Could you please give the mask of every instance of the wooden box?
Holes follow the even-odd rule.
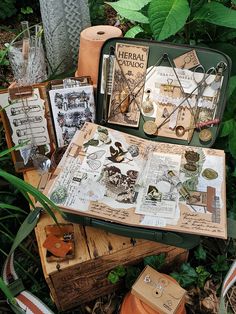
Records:
[[[166,265],[172,267],[187,261],[188,251],[184,249],[166,245],[146,240],[136,240],[108,233],[102,230],[90,227],[86,227],[76,224],[74,225],[75,235],[75,259],[60,262],[58,266],[56,262],[46,262],[46,249],[42,247],[46,237],[45,230],[45,226],[54,223],[51,217],[43,213],[35,230],[38,244],[41,261],[44,275],[52,296],[59,310],[67,310],[96,298],[100,296],[108,294],[119,288],[120,284],[113,285],[108,282],[107,277],[109,272],[118,265],[125,265],[136,264],[146,256],[164,253],[166,254]],[[25,175],[25,180],[36,186],[37,186],[37,173],[34,171],[28,171]],[[57,216],[59,222],[65,222],[58,214]]]

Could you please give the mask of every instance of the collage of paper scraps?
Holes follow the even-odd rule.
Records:
[[[224,152],[217,150],[174,145],[165,143],[156,143],[90,123],[85,123],[82,129],[76,133],[57,169],[54,174],[55,178],[47,193],[51,200],[67,211],[136,226],[151,227],[226,238],[225,229],[225,167]]]

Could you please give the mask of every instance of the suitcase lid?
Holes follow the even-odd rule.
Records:
[[[145,119],[140,118],[138,127],[133,127],[110,123],[107,120],[111,96],[107,94],[103,87],[104,81],[104,56],[114,55],[116,44],[123,44],[135,46],[141,46],[148,47],[149,49],[147,64],[147,69],[153,68],[157,62],[161,57],[164,57],[161,63],[158,65],[168,67],[173,70],[173,64],[173,60],[178,57],[193,50],[195,51],[201,65],[207,70],[222,62],[227,66],[222,73],[223,81],[219,91],[214,118],[221,120],[224,112],[227,97],[226,93],[231,69],[231,59],[224,53],[208,48],[172,44],[170,43],[153,41],[140,39],[122,38],[111,38],[105,42],[101,50],[99,66],[99,72],[97,90],[97,105],[96,122],[111,128],[150,140],[184,145],[206,147],[211,147],[215,142],[219,129],[220,124],[212,125],[208,126],[206,130],[210,130],[210,139],[208,132],[204,131],[200,133],[200,129],[194,129],[192,137],[189,141],[180,137],[175,138],[158,135],[149,135],[144,132],[143,126],[146,121],[154,121],[155,119],[145,116]],[[111,84],[113,81],[110,71],[110,77],[107,84]],[[190,69],[193,73],[195,68]],[[172,61],[172,66],[171,65],[169,61]],[[177,129],[181,132],[181,128]]]

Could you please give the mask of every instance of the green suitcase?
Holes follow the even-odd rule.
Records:
[[[169,61],[174,59],[194,49],[203,67],[207,69],[214,67],[222,61],[225,67],[222,74],[223,79],[217,107],[216,117],[221,121],[226,103],[226,93],[228,82],[230,76],[231,62],[230,58],[221,52],[212,49],[182,45],[177,45],[169,43],[136,39],[122,38],[112,38],[105,42],[101,50],[97,91],[97,102],[96,123],[111,128],[140,137],[145,139],[162,142],[168,142],[174,144],[186,145],[186,141],[181,139],[177,139],[148,135],[143,130],[143,122],[141,118],[139,127],[127,127],[122,125],[112,124],[107,122],[108,106],[110,96],[105,92],[101,93],[102,85],[102,72],[104,72],[104,55],[109,57],[113,54],[117,43],[123,44],[143,46],[148,46],[149,50],[149,55],[147,68],[155,65],[158,59],[162,58],[161,66],[167,66],[172,67]],[[155,229],[129,226],[100,219],[82,216],[82,215],[65,212],[65,216],[67,220],[72,222],[103,229],[109,232],[134,238],[142,238],[167,244],[181,247],[189,249],[195,246],[199,243],[200,236],[196,235],[181,233],[165,231]],[[210,147],[213,145],[219,130],[219,124],[212,126],[212,141],[203,144],[199,139],[197,132],[194,133],[189,146],[199,146]],[[112,74],[109,68],[106,79],[109,80],[109,74]]]

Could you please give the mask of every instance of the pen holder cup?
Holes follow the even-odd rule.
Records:
[[[47,78],[46,66],[43,46],[41,45],[36,46],[34,42],[30,43],[28,50],[24,56],[23,49],[23,41],[18,41],[10,45],[9,49],[8,54],[10,65],[12,69],[15,81],[21,85],[30,85],[35,83],[39,83],[46,80]]]

